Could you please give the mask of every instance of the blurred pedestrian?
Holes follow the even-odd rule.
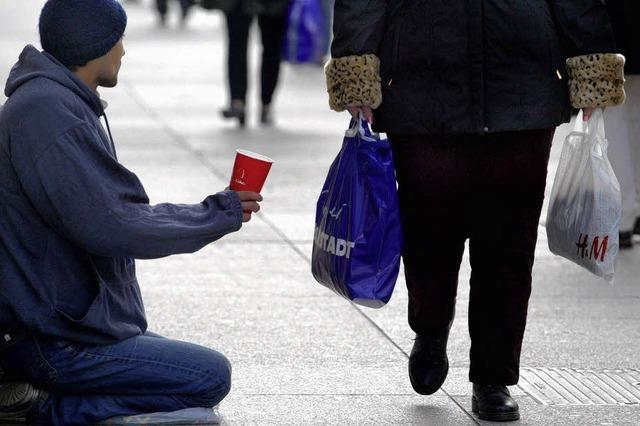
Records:
[[[447,341],[454,314],[459,269],[467,238],[470,243],[471,282],[469,316],[471,344],[469,377],[473,385],[472,409],[482,420],[509,421],[519,419],[519,408],[506,387],[518,383],[520,354],[526,320],[539,218],[542,206],[550,148],[555,127],[570,120],[572,107],[583,108],[586,120],[594,108],[621,104],[623,100],[623,58],[613,53],[616,47],[603,0],[562,1],[558,0],[501,1],[497,0],[404,1],[378,0],[336,0],[332,59],[326,70],[331,109],[361,113],[373,123],[374,130],[386,132],[393,146],[405,240],[403,257],[409,296],[409,325],[417,333],[409,361],[410,380],[417,393],[432,394],[442,386],[448,372]]]
[[[640,40],[640,2],[636,0],[607,0],[606,3],[611,19],[618,49],[626,58],[625,71],[626,80],[625,87],[627,98],[624,106],[607,109],[605,122],[607,139],[609,143],[609,156],[621,187],[623,211],[620,226],[620,233],[619,244],[621,249],[628,249],[633,247],[633,235],[640,235],[640,47],[638,40]]]
[[[247,55],[250,27],[256,16],[260,30],[262,46],[261,73],[261,99],[260,122],[264,125],[273,125],[273,98],[277,85],[280,71],[282,44],[286,26],[286,14],[290,0],[229,0],[230,5],[225,11],[227,25],[228,47],[228,61],[227,65],[230,100],[230,105],[221,111],[224,118],[238,120],[240,126],[244,126],[246,122],[246,101],[248,73]]]
[[[168,0],[156,0],[156,8],[158,12],[159,16],[159,22],[161,26],[166,26],[167,22],[168,6]],[[180,5],[181,11],[180,24],[182,27],[186,26],[187,19],[191,8],[194,4],[194,0],[178,0]]]
[[[223,190],[196,204],[151,204],[139,178],[120,163],[97,87],[116,87],[124,53],[123,36],[127,21],[126,12],[116,0],[47,0],[41,13],[39,27],[43,52],[28,44],[8,77],[5,93],[9,97],[0,114],[0,365],[0,424],[91,425],[110,417],[174,411],[201,406],[206,414],[230,392],[231,364],[220,352],[200,346],[165,338],[148,331],[145,310],[136,275],[135,258],[149,259],[194,252],[238,229],[259,209],[260,194]]]

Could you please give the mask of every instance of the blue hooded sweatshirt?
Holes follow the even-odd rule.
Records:
[[[28,45],[11,71],[5,90],[8,100],[0,112],[0,330],[15,327],[69,341],[98,344],[110,343],[143,333],[147,325],[133,258],[157,258],[175,254],[193,252],[229,233],[239,230],[242,223],[242,210],[237,193],[226,191],[207,197],[202,203],[193,205],[162,204],[151,205],[143,187],[136,176],[117,161],[112,139],[103,129],[99,119],[104,112],[99,96],[53,57]]]

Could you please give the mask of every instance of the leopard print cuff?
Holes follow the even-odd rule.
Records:
[[[380,62],[377,56],[372,54],[366,54],[359,56],[349,56],[331,59],[325,68],[326,79],[329,96],[329,103],[332,110],[337,111],[343,111],[349,106],[368,106],[374,109],[382,103],[380,70]]]
[[[570,78],[569,83],[570,100],[573,108],[601,107],[621,105],[625,101],[624,82],[624,67],[625,59],[623,55],[608,53],[597,53],[574,57],[567,59],[567,70]]]

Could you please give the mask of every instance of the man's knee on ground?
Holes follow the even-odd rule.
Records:
[[[192,397],[193,402],[197,402],[197,406],[208,407],[213,407],[223,400],[229,392],[231,388],[231,376],[232,368],[228,359],[223,355],[219,353],[214,353],[206,367],[206,372],[203,376],[197,391]]]

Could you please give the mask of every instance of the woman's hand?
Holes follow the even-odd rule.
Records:
[[[373,115],[371,107],[365,106],[348,106],[347,109],[353,118],[357,119],[360,113],[362,113],[365,119],[369,124],[373,124]]]
[[[585,122],[589,121],[590,118],[595,108],[587,107],[589,108],[584,108],[582,109],[583,115],[583,121]],[[602,108],[603,112],[605,108],[603,106]]]

